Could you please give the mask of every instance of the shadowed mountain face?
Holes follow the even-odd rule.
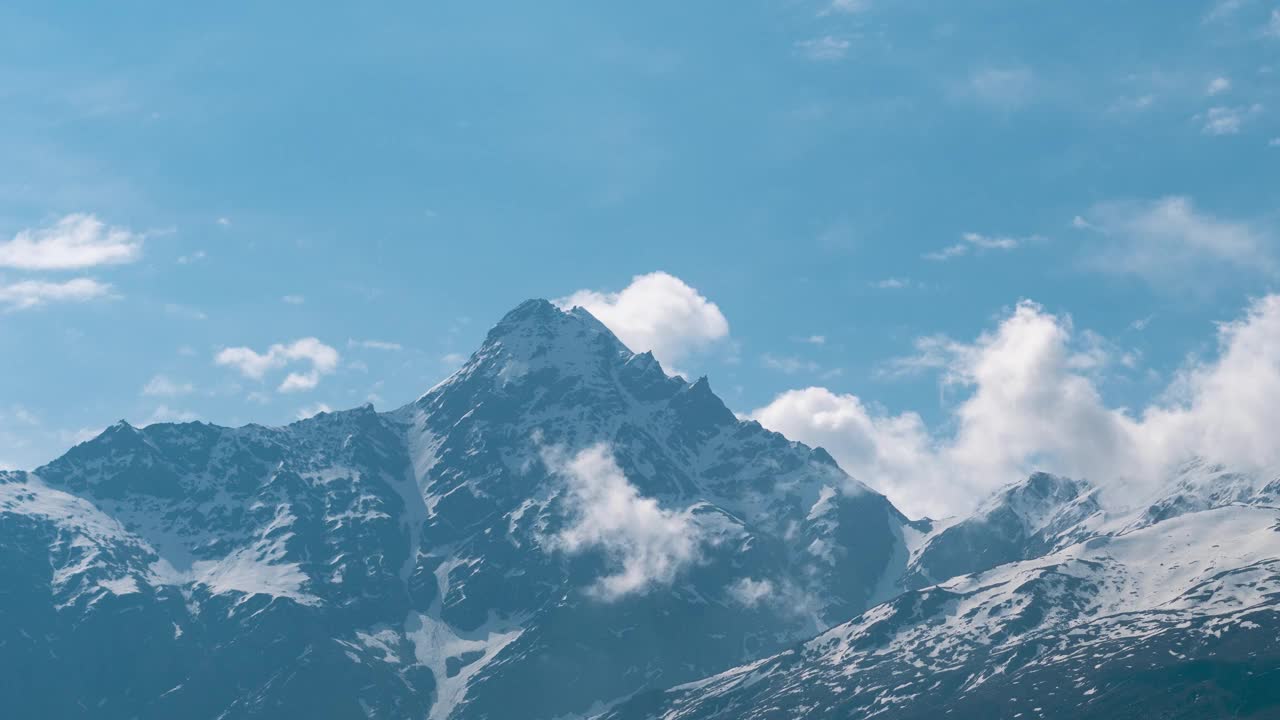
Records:
[[[668,377],[649,353],[633,354],[588,313],[530,300],[507,315],[460,371],[413,403],[385,414],[368,407],[322,415],[281,428],[162,424],[139,429],[120,423],[33,473],[0,473],[0,690],[16,717],[295,717],[552,718],[584,714],[646,689],[669,687],[775,652],[894,595],[907,567],[910,526],[885,498],[845,475],[827,455],[735,418],[705,382]]]

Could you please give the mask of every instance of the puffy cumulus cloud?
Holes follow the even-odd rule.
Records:
[[[1274,254],[1276,241],[1265,229],[1243,222],[1220,218],[1198,210],[1188,197],[1170,196],[1149,202],[1124,202],[1104,204],[1094,207],[1087,218],[1080,218],[1076,226],[1100,234],[1101,243],[1092,247],[1086,264],[1097,271],[1139,277],[1159,287],[1185,288],[1199,286],[1212,280],[1211,271],[1275,274],[1277,267]]]
[[[920,345],[928,355],[908,367],[939,370],[944,383],[964,393],[940,428],[929,428],[916,413],[892,414],[850,395],[817,388],[789,391],[751,414],[765,426],[802,441],[825,447],[849,473],[881,490],[909,514],[940,516],[964,512],[993,490],[1038,469],[1087,478],[1104,486],[1108,500],[1122,504],[1139,499],[1164,480],[1174,465],[1196,455],[1246,471],[1266,471],[1280,464],[1280,445],[1274,442],[1274,428],[1280,427],[1280,296],[1272,295],[1253,302],[1243,318],[1220,326],[1217,358],[1187,365],[1166,393],[1140,413],[1107,406],[1097,387],[1097,374],[1111,363],[1113,352],[1088,332],[1076,332],[1069,318],[1052,315],[1032,302],[1021,302],[995,329],[968,343],[931,338]]]
[[[549,540],[549,547],[573,554],[601,550],[616,569],[616,573],[600,578],[589,591],[603,601],[613,601],[629,595],[641,594],[656,586],[669,585],[683,569],[699,561],[705,538],[690,509],[672,510],[662,508],[655,499],[642,496],[621,470],[607,445],[597,444],[572,455],[561,448],[544,448],[543,460],[548,468],[565,481],[571,517],[570,525]]]
[[[76,278],[68,281],[56,282],[33,280],[25,280],[5,285],[0,285],[0,305],[12,310],[20,310],[34,308],[48,303],[69,302],[84,302],[112,297],[112,286],[90,278]]]
[[[1280,427],[1280,295],[1273,294],[1254,301],[1243,317],[1218,327],[1218,356],[1214,361],[1194,363],[1185,368],[1173,382],[1162,403],[1147,409],[1143,416],[1142,426],[1149,436],[1143,450],[1155,461],[1190,447],[1198,454],[1238,466],[1255,469],[1270,468],[1280,463],[1280,443],[1276,443],[1275,430]]]
[[[101,265],[129,263],[137,260],[141,255],[143,237],[126,229],[108,226],[92,214],[70,214],[46,228],[22,230],[9,241],[0,244],[0,266],[26,270],[64,270],[81,269]]]
[[[826,448],[847,472],[877,488],[907,512],[935,514],[958,499],[948,498],[936,504],[928,493],[919,493],[917,489],[938,479],[932,440],[922,419],[914,413],[892,415],[865,404],[855,395],[837,394],[821,386],[783,392],[769,404],[752,412],[750,418],[790,438]]]
[[[232,347],[221,350],[215,357],[215,364],[235,368],[245,377],[256,380],[262,380],[268,372],[296,362],[310,363],[310,369],[305,371],[295,371],[288,373],[278,388],[278,392],[294,392],[314,389],[322,376],[331,373],[337,368],[340,357],[337,350],[313,337],[298,339],[290,344],[274,344],[264,353],[259,353],[247,347]]]
[[[556,300],[556,304],[564,308],[583,307],[608,327],[632,350],[637,352],[650,351],[671,371],[692,354],[705,349],[729,336],[729,324],[717,305],[678,278],[663,271],[634,277],[630,285],[618,293],[606,293],[590,290],[580,290],[567,297]]]

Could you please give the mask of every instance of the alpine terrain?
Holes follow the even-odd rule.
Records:
[[[506,315],[459,371],[405,407],[379,414],[370,406],[319,415],[284,427],[119,423],[33,472],[0,472],[0,694],[10,717],[561,719],[577,718],[1280,717],[1280,484],[1197,460],[1184,465],[1154,497],[1123,512],[1107,510],[1090,482],[1039,473],[992,496],[968,518],[910,521],[884,497],[843,472],[828,455],[734,416],[707,383],[667,375],[650,353],[633,353],[588,312],[534,299]]]

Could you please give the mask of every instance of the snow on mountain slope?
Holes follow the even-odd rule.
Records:
[[[906,593],[785,653],[671,690],[639,697],[609,718],[814,718],[857,717],[914,718],[944,714],[950,717],[1169,717],[1274,716],[1280,702],[1273,675],[1280,664],[1280,515],[1274,507],[1228,504],[1074,544],[1043,557],[1004,565]]]
[[[841,472],[829,456],[734,417],[703,380],[668,377],[649,353],[633,354],[585,310],[562,311],[544,301],[529,301],[505,316],[461,370],[411,404],[383,415],[367,406],[278,427],[157,424],[139,430],[121,422],[31,474],[5,473],[0,482],[0,692],[24,716],[167,717],[312,717],[551,718],[579,714],[642,690],[684,682],[786,647],[897,592],[914,528],[886,499]]]
[[[925,541],[913,556],[903,586],[917,588],[956,576],[978,572],[1006,563],[1040,556],[1091,534],[1086,521],[1099,519],[1102,514],[1095,489],[1086,482],[1037,472],[1025,480],[996,493],[967,517],[949,525],[941,524]]]

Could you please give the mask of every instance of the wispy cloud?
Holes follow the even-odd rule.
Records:
[[[200,419],[199,415],[192,411],[186,410],[174,409],[162,404],[155,409],[151,415],[143,424],[148,425],[158,423],[179,423],[192,422]]]
[[[818,61],[834,61],[842,59],[846,56],[850,46],[849,40],[829,35],[818,37],[796,42],[796,48],[801,55],[811,60]]]
[[[194,391],[194,387],[191,383],[175,381],[162,374],[154,376],[143,388],[142,394],[147,396],[168,397],[175,397],[189,394]]]
[[[543,451],[543,460],[549,470],[565,482],[571,515],[569,525],[548,540],[549,548],[575,554],[597,549],[605,555],[614,571],[598,580],[589,590],[599,599],[609,601],[645,593],[657,587],[669,586],[681,572],[700,561],[704,547],[715,540],[705,532],[692,508],[668,509],[661,507],[656,499],[643,496],[624,474],[607,445],[599,444],[571,455],[562,448],[549,448]]]
[[[370,339],[360,340],[350,339],[348,342],[348,347],[353,348],[360,348],[387,351],[399,351],[403,349],[401,344],[394,342],[385,341]]]
[[[326,403],[320,402],[299,408],[295,415],[298,420],[304,420],[315,416],[319,414],[332,412],[332,408]]]
[[[816,362],[792,356],[779,356],[766,353],[761,356],[761,363],[767,368],[777,370],[787,374],[794,374],[803,372],[814,373],[820,371],[821,367]]]
[[[1019,66],[1011,67],[989,67],[976,70],[970,73],[962,88],[963,94],[987,104],[1006,109],[1013,109],[1025,104],[1032,99],[1035,91],[1035,74],[1030,68]]]
[[[208,315],[199,309],[176,303],[166,303],[163,307],[166,314],[186,320],[202,321],[207,319]]]
[[[142,236],[124,228],[110,227],[93,215],[77,213],[65,216],[49,227],[21,230],[11,240],[0,244],[0,266],[25,270],[72,270],[104,265],[130,263],[136,261],[142,254]]]
[[[818,15],[845,14],[856,14],[865,12],[871,8],[871,4],[870,0],[831,0]]]
[[[966,232],[961,237],[961,242],[940,249],[923,255],[924,259],[935,261],[945,261],[974,252],[991,251],[1007,251],[1016,249],[1029,243],[1045,241],[1044,237],[1037,235],[1023,237],[1001,236],[991,236],[973,232]]]
[[[1203,288],[1215,280],[1215,272],[1274,275],[1279,268],[1274,254],[1275,240],[1265,229],[1247,222],[1226,219],[1198,210],[1189,197],[1171,196],[1148,202],[1117,202],[1097,205],[1079,227],[1097,233],[1098,242],[1090,246],[1086,260],[1088,266],[1100,272],[1141,277],[1158,288]]]
[[[1203,120],[1202,132],[1207,135],[1218,136],[1239,134],[1245,122],[1262,111],[1262,106],[1256,103],[1248,106],[1217,106],[1209,108],[1205,114],[1197,117]]]
[[[11,310],[29,309],[49,303],[72,302],[82,302],[113,297],[111,285],[89,278],[76,278],[62,282],[54,282],[34,280],[26,280],[0,286],[0,306],[4,306]]]
[[[908,278],[890,277],[871,283],[871,286],[878,289],[904,289],[911,286],[911,282]]]

